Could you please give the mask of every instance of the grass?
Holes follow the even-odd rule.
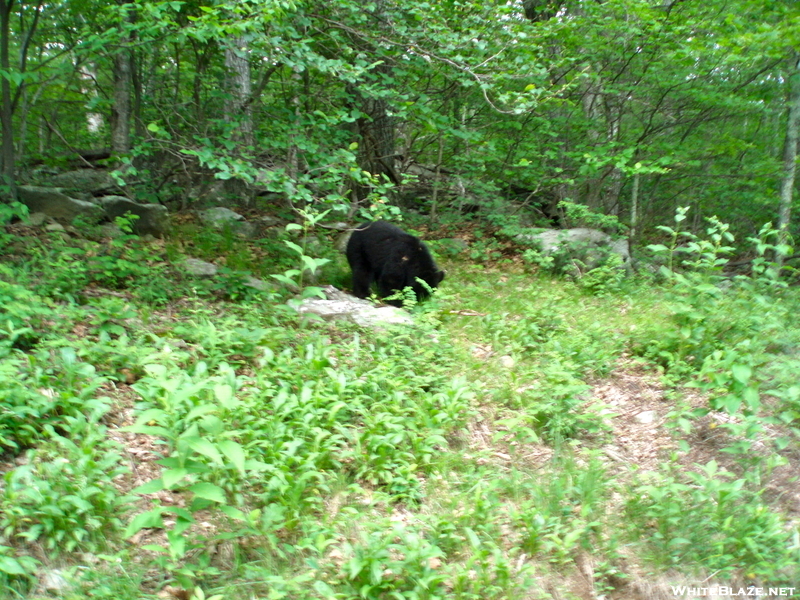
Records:
[[[791,317],[799,300],[793,289],[764,290],[744,281],[722,288],[707,278],[677,284],[631,279],[606,288],[601,280],[588,286],[503,263],[490,266],[450,260],[447,279],[436,297],[414,309],[417,327],[380,334],[341,323],[303,322],[276,293],[233,294],[175,270],[180,247],[201,247],[205,258],[229,252],[237,269],[252,267],[245,241],[202,236],[164,247],[127,238],[125,245],[83,246],[58,240],[6,238],[15,258],[0,269],[0,406],[0,440],[6,453],[0,507],[0,589],[13,599],[42,597],[36,581],[56,567],[65,575],[64,598],[155,598],[162,589],[178,597],[271,598],[639,598],[666,594],[668,582],[738,582],[788,587],[797,582],[800,544],[783,495],[770,492],[778,485],[796,486],[800,394],[791,375],[800,339]],[[658,390],[659,422],[650,428],[634,420],[644,399],[632,393],[610,402],[596,392],[619,373]],[[646,446],[656,427],[666,446],[645,461],[635,448]],[[283,271],[292,265],[263,256],[257,275]],[[323,279],[342,280],[341,268],[334,259]],[[64,276],[74,266],[80,280]]]

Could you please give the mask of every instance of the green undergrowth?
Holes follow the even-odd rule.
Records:
[[[754,277],[728,278],[716,267],[722,244],[698,245],[655,275],[618,278],[618,272],[596,273],[591,285],[502,263],[492,266],[450,261],[446,282],[432,300],[412,308],[416,327],[375,331],[298,316],[280,292],[219,290],[232,274],[211,281],[188,277],[177,269],[179,242],[166,247],[130,236],[121,243],[6,239],[12,251],[0,266],[0,438],[5,467],[0,492],[0,587],[11,598],[41,597],[37,581],[55,568],[67,583],[62,598],[148,598],[171,586],[197,598],[433,599],[438,598],[572,598],[586,560],[593,564],[591,587],[598,598],[622,592],[629,581],[679,572],[682,577],[790,586],[797,581],[800,541],[775,485],[792,486],[800,420],[800,387],[793,376],[800,364],[800,332],[793,323],[799,296],[774,277],[767,261]],[[612,460],[620,416],[592,391],[620,371],[641,375],[664,389],[660,412],[674,443],[660,465],[639,468]],[[300,280],[290,253],[262,269]],[[210,256],[222,243],[242,244],[223,236],[203,242]],[[231,260],[232,272],[253,266]],[[715,444],[702,444],[709,429]]]

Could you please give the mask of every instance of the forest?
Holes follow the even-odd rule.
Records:
[[[664,600],[680,597],[800,596],[800,275],[795,247],[798,133],[800,129],[800,5],[792,0],[547,0],[409,2],[334,0],[324,7],[291,0],[0,0],[0,599],[421,599]],[[391,221],[424,241],[438,267],[427,300],[407,291],[362,303],[360,312],[391,310],[395,322],[367,323],[360,315],[313,314],[308,307],[361,291],[342,252],[360,222]]]

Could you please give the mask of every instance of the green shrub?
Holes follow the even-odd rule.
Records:
[[[687,571],[695,568],[713,572],[724,578],[739,574],[774,584],[794,582],[800,562],[800,548],[792,531],[786,528],[782,515],[763,503],[760,492],[748,489],[744,479],[737,479],[729,472],[719,468],[714,460],[697,470],[680,474],[676,467],[664,473],[639,476],[640,483],[632,490],[627,506],[627,514],[634,526],[632,531],[637,539],[646,540],[656,559],[666,565]]]
[[[42,349],[31,355],[8,358],[0,362],[0,448],[18,450],[33,445],[45,430],[65,431],[70,420],[87,410],[105,412],[106,402],[95,398],[95,394],[106,379],[97,376],[93,366],[79,360],[74,348],[66,347],[55,351]]]
[[[441,567],[442,551],[415,531],[396,525],[391,529],[381,527],[365,536],[357,543],[343,543],[342,551],[346,558],[334,586],[349,597],[358,597],[368,600],[378,600],[389,597],[414,598],[421,600],[442,599],[446,597],[445,581],[446,573]]]
[[[130,499],[119,495],[113,480],[126,471],[116,450],[105,438],[105,428],[97,424],[96,415],[89,421],[81,415],[64,419],[64,427],[75,440],[57,434],[53,428],[48,426],[49,441],[26,455],[27,463],[6,473],[5,483],[0,500],[0,526],[6,538],[41,544],[49,553],[56,554],[80,549],[92,551],[107,547],[109,536],[121,530],[121,519],[127,509]]]
[[[12,270],[0,264],[0,358],[6,356],[11,348],[29,349],[40,339],[47,322],[55,315],[52,307],[41,298],[22,286],[6,281],[15,275]]]

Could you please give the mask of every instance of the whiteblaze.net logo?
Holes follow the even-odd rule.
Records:
[[[714,597],[728,597],[732,598],[745,597],[755,597],[757,598],[781,596],[786,597],[793,597],[797,588],[791,587],[757,587],[753,586],[745,587],[721,586],[700,587],[682,586],[671,586],[673,595],[691,598]]]

